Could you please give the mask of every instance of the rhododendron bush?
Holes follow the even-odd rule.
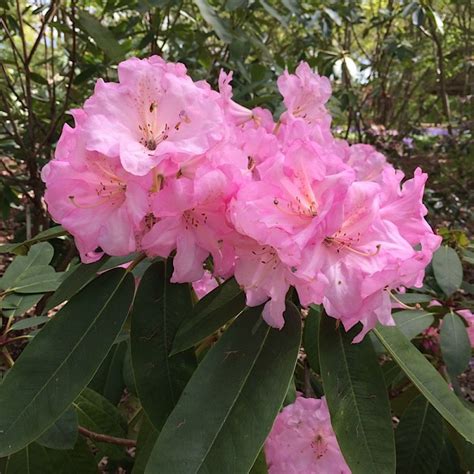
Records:
[[[267,472],[271,474],[429,472],[453,472],[446,469],[474,439],[473,414],[460,402],[456,376],[466,368],[471,352],[466,326],[473,324],[471,311],[453,306],[451,295],[460,287],[457,252],[443,245],[425,219],[427,211],[422,201],[427,175],[419,168],[406,177],[369,144],[352,144],[333,137],[327,103],[331,94],[331,83],[302,62],[294,72],[285,71],[278,80],[283,112],[276,117],[266,108],[249,109],[232,100],[232,73],[221,71],[218,91],[204,81],[193,81],[183,66],[154,57],[128,60],[118,65],[118,83],[98,80],[93,93],[80,109],[71,110],[75,125],[65,125],[53,159],[42,170],[47,207],[53,219],[73,237],[83,263],[63,277],[51,268],[52,248],[47,242],[26,242],[30,253],[17,257],[0,282],[3,306],[14,318],[20,294],[55,292],[46,303],[45,312],[67,302],[46,324],[18,358],[0,387],[0,453],[18,467],[30,451],[58,449],[77,455],[93,443],[98,456],[136,473]],[[126,397],[134,397],[135,422],[125,432],[117,406]],[[103,423],[90,414],[90,408],[104,412]],[[118,363],[120,375],[118,385],[110,382]],[[54,231],[37,239],[46,241]]]

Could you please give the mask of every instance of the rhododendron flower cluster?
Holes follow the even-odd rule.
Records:
[[[331,425],[330,416],[325,398],[318,399],[298,397],[294,403],[285,407],[276,418],[271,431],[265,443],[264,450],[269,474],[350,474],[350,470],[345,461],[340,449],[334,432]]]
[[[76,126],[65,125],[53,161],[46,165],[42,175],[47,187],[45,197],[51,215],[74,236],[83,262],[93,262],[105,254],[118,256],[141,250],[151,257],[174,255],[173,282],[196,282],[202,278],[206,267],[222,280],[234,276],[245,292],[249,307],[265,303],[263,317],[271,326],[282,328],[286,292],[294,286],[302,305],[323,304],[329,315],[341,320],[347,330],[360,321],[364,327],[356,342],[378,322],[392,325],[390,291],[402,286],[421,286],[425,269],[440,242],[427,223],[422,198],[427,175],[417,168],[413,177],[403,182],[404,176],[370,145],[352,145],[334,138],[330,129],[331,118],[325,105],[332,91],[328,79],[313,72],[306,63],[301,63],[294,74],[285,72],[277,81],[286,109],[276,121],[268,110],[258,108],[250,110],[232,100],[231,74],[221,73],[217,92],[204,81],[194,82],[187,74],[184,65],[169,63],[155,56],[145,60],[131,58],[118,66],[118,83],[98,81],[94,93],[81,109],[72,111]]]

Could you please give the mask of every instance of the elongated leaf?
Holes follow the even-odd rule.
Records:
[[[233,39],[233,35],[228,24],[224,19],[220,18],[212,6],[208,2],[207,0],[194,0],[194,2],[198,7],[202,16],[206,22],[210,25],[217,35],[223,42],[227,43],[231,43]]]
[[[285,313],[285,324],[282,330],[275,330],[266,325],[260,316],[261,308],[251,308],[240,316],[229,328],[200,364],[185,389],[179,401],[162,430],[152,453],[145,472],[151,474],[163,471],[169,474],[218,472],[222,474],[231,473],[248,473],[255,461],[284,399],[295,365],[301,338],[301,325],[299,311],[290,302]]]
[[[0,386],[0,455],[7,455],[20,449],[39,436],[52,425],[75,399],[92,378],[121,329],[126,317],[133,298],[134,288],[133,277],[120,268],[106,273],[89,285],[72,299],[40,332],[25,349]]]
[[[439,414],[424,397],[418,396],[410,405],[403,415],[396,431],[397,463],[397,472],[401,474],[432,474],[436,473],[443,445],[443,420]]]
[[[38,317],[32,317],[23,319],[16,322],[11,326],[10,331],[14,331],[27,329],[41,325],[50,320],[50,318],[46,316],[42,316]]]
[[[20,255],[26,254],[30,246],[35,243],[55,238],[67,234],[67,231],[61,226],[55,226],[38,234],[33,238],[20,243],[13,243],[0,245],[0,253],[14,253]]]
[[[373,331],[393,358],[397,362],[408,377],[418,389],[430,402],[437,411],[465,438],[474,443],[474,416],[460,401],[450,389],[446,382],[436,370],[399,330],[398,328],[378,325]]]
[[[92,431],[99,433],[121,438],[125,438],[127,425],[126,421],[115,407],[106,399],[92,390],[87,388],[81,394],[74,403],[80,425]],[[113,459],[119,459],[124,457],[125,453],[124,448],[113,444],[93,441],[95,445],[103,456],[107,456]]]
[[[43,313],[45,313],[72,297],[94,279],[97,277],[97,273],[101,267],[107,261],[108,257],[106,257],[97,262],[89,264],[81,264],[68,276],[65,279],[57,289],[53,295],[48,299]]]
[[[97,474],[97,464],[85,441],[79,438],[73,450],[55,450],[47,448],[36,443],[33,443],[22,450],[10,456],[7,460],[3,474],[69,474],[73,473],[88,474]]]
[[[145,471],[146,465],[158,437],[158,431],[154,427],[145,414],[144,413],[137,440],[137,449],[132,474],[143,474]]]
[[[446,427],[443,427],[443,439],[444,443],[440,458],[438,469],[438,474],[462,474],[460,463],[459,456],[448,434]]]
[[[397,312],[392,315],[400,331],[410,340],[422,332],[432,324],[434,320],[433,314],[419,310],[405,310]]]
[[[41,275],[30,276],[28,275],[16,282],[14,287],[12,290],[17,293],[23,293],[27,294],[36,293],[44,293],[54,291],[58,288],[63,274],[55,272],[53,268],[49,266],[44,267],[40,267],[42,271]]]
[[[403,303],[410,305],[411,304],[420,303],[424,303],[432,301],[433,297],[430,295],[418,293],[407,293],[405,294],[397,294],[396,297],[399,300]]]
[[[443,319],[440,332],[440,345],[444,361],[451,376],[455,376],[461,374],[468,366],[471,356],[471,346],[468,334],[463,322],[460,317],[453,313],[448,313]]]
[[[37,443],[45,447],[53,449],[73,449],[76,444],[78,436],[78,420],[76,412],[72,406],[69,409],[65,411],[61,417],[55,421],[55,423],[36,440]]]
[[[6,289],[14,287],[16,282],[21,279],[22,275],[29,271],[33,266],[44,266],[50,263],[54,254],[54,249],[48,242],[43,242],[32,246],[27,256],[17,256],[8,267],[4,275],[0,280],[0,289]]]
[[[395,448],[389,403],[382,372],[375,353],[368,337],[356,345],[351,342],[360,330],[357,326],[347,333],[340,327],[336,330],[336,321],[323,313],[320,320],[319,335],[319,353],[322,379],[326,398],[331,416],[332,425],[344,456],[353,473],[376,474],[395,472]]]
[[[249,473],[250,474],[268,474],[267,464],[266,461],[264,451],[262,448],[254,464]]]
[[[174,340],[172,354],[175,354],[183,350],[188,349],[216,331],[231,319],[244,310],[245,306],[245,295],[233,277],[231,278],[202,298],[196,305],[192,311],[191,315],[185,319],[178,329]]]
[[[455,250],[447,246],[443,246],[436,251],[433,257],[432,263],[434,275],[439,286],[447,296],[451,296],[456,291],[460,288],[463,278],[463,271],[460,259]]]
[[[81,10],[78,15],[80,27],[93,39],[99,48],[105,52],[108,57],[114,61],[122,60],[125,54],[123,47],[119,43],[111,31],[106,27],[102,25],[100,21],[88,12]]]
[[[316,373],[320,373],[319,355],[318,346],[320,313],[319,308],[310,307],[306,320],[305,318],[303,336],[303,344],[308,361],[310,366]]]
[[[125,385],[123,377],[123,367],[125,355],[127,348],[127,341],[122,341],[122,342],[114,344],[111,348],[106,358],[101,365],[89,385],[91,389],[101,394],[106,398],[115,406],[121,399]]]
[[[28,310],[34,306],[40,301],[44,294],[39,293],[35,294],[19,294],[13,293],[6,296],[3,301],[0,301],[2,309],[4,316],[9,317],[17,317],[22,315]]]
[[[190,287],[186,284],[173,284],[169,282],[172,272],[171,263],[162,261],[153,264],[143,276],[136,297],[132,316],[131,335],[131,352],[137,392],[145,412],[157,430],[161,429],[164,423],[176,404],[196,365],[195,356],[191,350],[169,357],[173,339],[180,323],[192,310]]]

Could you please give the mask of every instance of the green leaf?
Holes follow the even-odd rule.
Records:
[[[17,254],[22,255],[26,254],[30,246],[35,243],[51,239],[65,235],[68,232],[61,226],[55,226],[38,234],[33,238],[20,243],[12,243],[0,245],[0,253],[13,253]]]
[[[91,389],[101,394],[106,398],[115,406],[121,399],[125,385],[123,377],[123,368],[125,355],[127,348],[127,341],[121,341],[123,342],[114,344],[96,373],[89,385]]]
[[[77,399],[74,403],[78,417],[79,425],[95,432],[121,438],[125,438],[127,425],[126,421],[117,409],[105,398],[91,389],[86,388]],[[124,457],[125,453],[124,448],[113,444],[102,442],[92,441],[103,456],[107,456],[113,459],[120,459]]]
[[[474,415],[465,407],[448,386],[446,382],[436,370],[426,359],[410,342],[401,332],[398,328],[378,325],[373,331],[393,358],[399,365],[408,377],[418,389],[430,402],[437,411],[465,438],[471,442],[474,442]]]
[[[319,330],[320,314],[319,308],[311,307],[310,305],[308,315],[304,322],[303,341],[304,349],[310,366],[316,373],[320,374],[320,369],[318,349]]]
[[[54,424],[36,440],[37,443],[45,447],[55,449],[73,449],[77,441],[78,435],[78,420],[76,412],[73,407],[71,407],[64,412],[60,418],[56,420]]]
[[[146,465],[158,437],[158,432],[145,414],[144,413],[137,440],[137,445],[134,465],[133,467],[132,474],[143,474],[145,471]]]
[[[15,282],[15,286],[11,289],[16,293],[24,294],[43,293],[54,291],[58,288],[62,277],[62,273],[58,273],[50,266],[36,267],[42,270],[41,274],[37,275],[31,275],[30,272],[26,272],[23,277]]]
[[[16,322],[11,326],[10,331],[14,331],[27,329],[41,325],[48,321],[49,321],[50,318],[46,316],[41,316],[39,317],[32,317],[23,319]]]
[[[0,280],[0,288],[5,290],[14,287],[16,282],[21,279],[22,275],[31,270],[32,267],[48,265],[52,260],[54,253],[53,247],[47,242],[39,243],[32,246],[27,256],[17,256],[8,267],[4,275]]]
[[[456,376],[461,374],[468,366],[471,356],[471,345],[467,331],[462,319],[454,313],[448,313],[443,319],[440,332],[440,346],[444,361],[451,376]]]
[[[104,274],[71,299],[35,337],[26,347],[0,386],[0,455],[7,455],[24,447],[48,429],[61,415],[90,381],[119,333],[127,315],[134,295],[134,278],[122,269],[115,269]]]
[[[146,473],[165,472],[169,474],[218,472],[222,474],[229,473],[248,473],[255,461],[284,399],[295,365],[301,338],[301,324],[299,311],[289,302],[285,314],[285,324],[282,330],[271,329],[261,318],[261,308],[250,308],[235,321],[201,362],[185,389],[179,401],[162,430],[148,462]]]
[[[393,319],[394,319],[399,330],[410,340],[422,332],[432,324],[434,320],[432,313],[427,312],[420,310],[404,310],[392,314]]]
[[[397,466],[397,472],[401,474],[435,474],[438,466],[441,453],[443,446],[443,420],[439,414],[424,397],[418,396],[410,405],[404,413],[396,430]]]
[[[336,321],[323,313],[320,320],[319,335],[319,356],[324,390],[331,417],[331,422],[345,459],[353,473],[376,474],[395,472],[395,448],[389,402],[382,371],[378,363],[377,357],[368,337],[355,345],[351,342],[360,330],[359,325],[345,334],[341,326],[336,329]]]
[[[399,300],[403,303],[408,305],[418,303],[432,302],[433,298],[431,295],[416,293],[406,293],[404,294],[397,294],[396,297]]]
[[[448,297],[460,288],[463,278],[463,273],[462,264],[458,255],[455,250],[447,246],[443,246],[436,251],[433,257],[432,263],[434,275],[439,286]]]
[[[218,37],[225,43],[231,43],[234,38],[229,26],[225,20],[219,17],[213,7],[209,4],[207,0],[194,0],[194,2],[198,7],[203,18],[212,28]]]
[[[462,474],[463,472],[461,469],[460,463],[459,456],[448,434],[448,430],[444,426],[443,433],[444,443],[440,458],[437,474]]]
[[[78,13],[79,24],[82,30],[86,32],[94,41],[97,45],[109,58],[115,62],[119,61],[124,58],[125,52],[122,46],[118,42],[111,30],[101,24],[99,20],[89,13],[81,9]]]
[[[196,365],[194,351],[188,351],[169,357],[172,342],[179,324],[193,310],[189,284],[173,284],[169,282],[172,272],[171,262],[159,261],[149,267],[142,279],[136,295],[131,322],[131,352],[137,392],[146,414],[157,430],[161,429],[164,423],[176,404]]]
[[[259,454],[254,464],[249,473],[250,474],[268,474],[268,472],[266,460],[263,448]]]
[[[190,316],[186,318],[180,326],[174,339],[172,355],[191,347],[212,334],[230,320],[235,317],[243,311],[245,307],[245,295],[234,278],[231,278],[216,288],[201,299],[195,306]]]
[[[97,277],[97,273],[107,260],[109,258],[104,256],[100,261],[89,264],[81,264],[68,276],[63,281],[52,296],[48,299],[43,313],[45,313],[72,297],[94,279]]]
[[[10,456],[6,462],[5,469],[1,474],[69,474],[73,473],[88,474],[97,474],[97,464],[95,459],[84,440],[79,438],[74,448],[70,450],[55,450],[44,447],[36,443],[33,443],[20,451]]]
[[[34,306],[40,301],[44,294],[39,293],[33,294],[19,294],[13,293],[6,296],[0,303],[4,316],[9,317],[17,317],[23,315],[27,311]]]

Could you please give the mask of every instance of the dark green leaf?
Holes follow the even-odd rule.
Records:
[[[160,430],[177,402],[196,365],[195,356],[191,350],[169,357],[172,343],[177,329],[182,320],[187,317],[192,310],[192,304],[189,284],[171,284],[169,280],[172,272],[171,263],[161,261],[155,263],[147,270],[142,279],[136,296],[133,310],[131,328],[131,352],[137,392],[146,414],[157,430]]]
[[[51,239],[65,235],[68,232],[61,226],[55,226],[38,234],[33,238],[20,243],[13,243],[0,245],[0,253],[15,253],[21,255],[26,254],[30,246],[35,243]]]
[[[440,458],[438,469],[438,474],[462,474],[463,470],[462,472],[460,465],[459,456],[448,434],[448,430],[444,426],[443,433],[444,443]]]
[[[123,341],[113,345],[106,358],[101,365],[89,385],[91,389],[101,394],[106,398],[115,406],[121,399],[125,385],[123,378],[123,368],[125,355],[127,348],[127,341]]]
[[[432,262],[433,270],[436,280],[439,286],[448,297],[460,288],[463,278],[463,273],[462,264],[458,255],[455,250],[447,246],[443,246],[435,252]]]
[[[100,21],[88,12],[82,10],[78,12],[79,24],[81,28],[92,38],[100,49],[104,51],[109,58],[114,61],[119,61],[125,56],[125,52],[123,48],[119,43],[111,31],[106,27],[102,25]]]
[[[429,302],[433,300],[433,298],[431,295],[416,293],[407,293],[405,294],[397,294],[396,297],[399,300],[403,303],[408,305],[418,303],[422,303]]]
[[[234,38],[229,26],[225,20],[219,17],[213,7],[209,4],[207,0],[194,0],[194,2],[198,7],[202,16],[207,23],[212,27],[216,34],[223,42],[227,43],[231,43]]]
[[[398,328],[378,325],[373,331],[393,358],[399,365],[413,383],[447,421],[465,438],[470,441],[474,441],[474,415],[464,407],[462,403],[450,389],[446,382],[436,370],[399,330]]]
[[[351,343],[361,328],[357,326],[346,334],[341,327],[336,329],[336,321],[323,313],[320,320],[319,337],[319,354],[324,390],[330,413],[332,425],[344,456],[353,473],[376,474],[395,472],[395,448],[389,403],[382,372],[370,341],[367,337],[358,344]]]
[[[50,266],[37,267],[43,271],[40,275],[31,275],[30,272],[26,272],[21,279],[16,281],[12,290],[16,293],[24,294],[43,293],[54,291],[58,288],[63,273],[58,273]]]
[[[424,397],[418,396],[410,405],[403,415],[396,431],[397,465],[397,472],[401,474],[432,474],[436,473],[443,445],[443,420],[439,414]]]
[[[127,425],[126,421],[115,407],[106,399],[92,390],[87,388],[81,394],[74,403],[78,415],[79,425],[95,432],[121,438],[125,438]],[[124,448],[113,444],[93,441],[100,451],[102,455],[117,459],[124,457]]]
[[[305,318],[303,336],[303,344],[308,361],[310,366],[316,373],[320,373],[319,357],[318,350],[318,339],[320,315],[320,311],[319,308],[310,307],[306,320]]]
[[[41,325],[48,321],[49,321],[50,318],[46,316],[41,316],[39,317],[32,317],[23,319],[16,322],[11,326],[10,331],[14,331],[27,329]]]
[[[95,278],[97,277],[97,273],[108,257],[105,257],[99,261],[89,264],[81,264],[64,280],[55,292],[48,300],[45,308],[44,313],[57,306],[70,298]]]
[[[254,464],[249,473],[250,474],[268,474],[267,464],[266,461],[264,451],[262,448]]]
[[[231,278],[202,298],[195,306],[190,316],[185,319],[179,328],[174,340],[172,354],[175,354],[183,350],[190,348],[205,338],[211,335],[231,319],[235,317],[245,309],[245,295],[234,278]]]
[[[137,447],[132,474],[143,474],[145,471],[146,465],[158,437],[158,431],[154,427],[145,414],[143,414],[143,418],[141,424],[137,440]]]
[[[20,451],[10,456],[6,462],[5,469],[1,474],[69,474],[73,473],[88,474],[96,474],[98,471],[96,462],[86,443],[83,439],[78,439],[74,449],[68,450],[55,450],[44,447],[36,443],[33,443]]]
[[[0,455],[7,455],[22,448],[46,431],[61,415],[90,381],[119,333],[127,315],[134,295],[134,278],[122,269],[116,269],[104,274],[81,291],[46,325],[25,349],[0,386]]]
[[[397,326],[402,333],[410,340],[422,332],[432,324],[434,320],[433,314],[420,310],[404,310],[392,314]]]
[[[284,399],[295,365],[301,338],[300,312],[289,302],[285,314],[285,324],[282,330],[271,329],[261,318],[261,308],[252,308],[241,315],[229,328],[200,364],[186,387],[177,405],[165,424],[151,455],[146,472],[152,474],[159,472],[170,474],[216,472],[223,473],[248,473],[255,461]]]
[[[454,313],[448,313],[443,319],[440,332],[440,345],[444,361],[451,376],[456,376],[462,373],[468,366],[471,356],[471,345],[467,331],[462,319]]]
[[[69,409],[65,411],[61,417],[55,421],[55,423],[36,440],[37,443],[45,447],[53,449],[73,449],[77,441],[78,435],[78,420],[76,412],[71,406]]]

